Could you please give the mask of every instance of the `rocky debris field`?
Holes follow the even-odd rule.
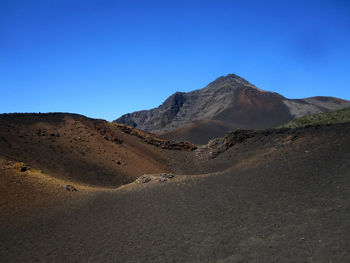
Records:
[[[165,182],[166,181],[170,179],[174,178],[175,174],[161,173],[159,174],[147,174],[143,175],[136,180],[136,183],[140,184],[147,183],[151,181]]]
[[[224,137],[211,140],[205,145],[199,146],[195,151],[196,156],[200,158],[214,159],[220,154],[224,152],[235,145],[240,144],[254,138],[257,140],[264,138],[268,138],[285,137],[289,136],[291,141],[296,140],[301,135],[313,130],[315,131],[323,127],[320,125],[310,125],[305,127],[295,128],[283,128],[260,130],[245,130],[239,129],[232,131],[228,132]],[[336,124],[336,126],[345,126],[349,124]]]
[[[181,150],[192,151],[196,149],[197,147],[193,144],[189,142],[178,142],[166,140],[157,137],[153,134],[148,133],[125,125],[119,124],[115,124],[118,129],[127,134],[129,134],[137,137],[143,140],[145,143],[153,145],[159,147],[163,149],[174,150]]]

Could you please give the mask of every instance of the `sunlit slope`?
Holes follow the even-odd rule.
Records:
[[[92,119],[76,114],[53,113],[51,114],[8,114],[0,115],[0,155],[8,160],[23,162],[34,168],[41,170],[55,177],[93,185],[116,187],[133,181],[144,173],[149,173],[170,171],[167,160],[162,152],[163,141],[136,130],[131,130],[124,126],[113,124],[103,120]]]
[[[330,112],[313,114],[304,116],[299,118],[297,118],[282,125],[277,128],[293,128],[304,127],[310,125],[321,125],[332,124],[350,122],[350,107],[348,107],[343,109],[337,110]]]

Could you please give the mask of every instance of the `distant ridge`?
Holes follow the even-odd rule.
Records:
[[[196,143],[202,144],[213,138],[222,136],[228,131],[236,128],[251,129],[263,129],[278,126],[295,118],[303,116],[308,114],[319,113],[342,108],[350,105],[349,101],[331,97],[315,97],[303,99],[288,99],[277,93],[262,90],[235,74],[231,74],[218,78],[203,89],[195,90],[191,92],[177,92],[172,95],[162,104],[158,107],[150,110],[144,110],[126,114],[115,120],[114,122],[128,125],[146,131],[159,134],[164,138],[176,140],[186,140]]]

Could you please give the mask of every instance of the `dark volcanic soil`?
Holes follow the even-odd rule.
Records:
[[[249,137],[239,134],[193,152],[164,151],[164,156],[172,159],[173,168],[179,175],[165,182],[152,181],[145,184],[133,183],[114,190],[101,188],[91,189],[84,197],[77,196],[76,202],[63,202],[58,210],[44,210],[34,216],[19,218],[10,222],[2,220],[0,227],[1,238],[0,257],[4,262],[232,262],[350,262],[350,253],[348,246],[350,242],[350,161],[350,124],[312,127],[295,130],[281,130],[250,133]],[[74,195],[70,193],[70,200],[74,200]]]

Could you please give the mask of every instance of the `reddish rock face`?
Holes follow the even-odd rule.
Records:
[[[323,112],[340,108],[350,106],[350,102],[335,98],[325,97],[316,97],[298,100],[291,100],[284,97],[279,94],[262,90],[237,75],[231,74],[224,77],[220,77],[206,87],[202,89],[186,93],[184,92],[177,92],[171,96],[161,105],[157,108],[145,111],[136,112],[124,115],[114,122],[128,125],[143,130],[159,134],[166,139],[181,140],[187,140],[199,144],[207,143],[209,139],[217,137],[224,136],[227,131],[238,128],[251,129],[262,129],[274,127],[286,122],[294,118],[312,113]]]

